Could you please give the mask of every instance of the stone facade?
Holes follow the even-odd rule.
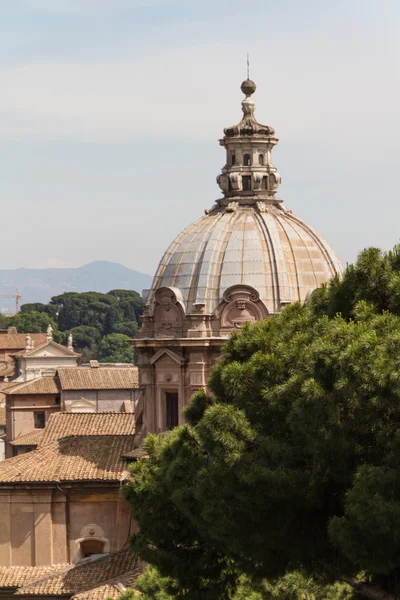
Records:
[[[35,566],[78,562],[87,555],[102,554],[120,549],[125,543],[132,527],[129,504],[121,498],[121,483],[126,476],[127,462],[123,457],[134,449],[134,415],[127,413],[57,413],[50,417],[37,448],[33,451],[12,457],[0,463],[0,566]]]
[[[217,179],[223,195],[205,214],[177,236],[160,261],[151,289],[145,295],[145,308],[140,331],[132,342],[138,354],[140,396],[135,409],[139,444],[147,432],[161,432],[183,422],[182,410],[188,403],[194,391],[206,386],[211,368],[222,352],[224,342],[231,331],[240,328],[246,323],[259,321],[279,312],[287,305],[297,301],[304,302],[314,289],[343,271],[335,253],[318,233],[284,207],[277,194],[281,178],[272,162],[272,151],[278,140],[272,127],[258,123],[254,117],[255,106],[252,96],[256,85],[247,79],[241,86],[246,98],[242,102],[243,117],[239,124],[225,129],[221,145],[226,149],[226,163]]]
[[[93,549],[101,553],[117,550],[123,546],[130,528],[130,506],[120,500],[119,485],[115,483],[105,485],[83,484],[38,486],[31,484],[22,489],[0,487],[0,565],[40,566],[69,562],[75,563],[83,558],[82,550],[91,540]]]

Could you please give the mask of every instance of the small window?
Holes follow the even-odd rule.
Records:
[[[262,179],[262,189],[266,190],[267,188],[267,176],[264,176]]]
[[[178,426],[179,422],[178,411],[178,392],[166,392],[165,396],[166,398],[166,429],[171,430]]]
[[[259,154],[259,163],[260,165],[264,165],[264,156],[263,154]]]
[[[232,154],[231,160],[231,164],[234,165],[236,164],[236,155],[234,154]]]
[[[34,427],[37,429],[45,428],[45,412],[35,412],[34,415]]]
[[[245,154],[243,157],[243,165],[246,166],[250,166],[251,164],[251,159],[250,154]]]
[[[251,176],[244,176],[242,177],[243,191],[247,191],[251,190]]]
[[[103,540],[89,539],[83,540],[80,544],[80,548],[83,559],[91,556],[104,553],[104,548],[105,544]]]

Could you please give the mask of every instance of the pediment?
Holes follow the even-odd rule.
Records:
[[[82,397],[78,400],[74,401],[70,403],[70,409],[87,408],[91,408],[95,407],[95,402],[86,399]]]
[[[180,355],[168,349],[161,349],[150,359],[150,363],[153,364],[160,361],[167,362],[171,363],[172,362],[182,365],[185,363],[185,359]]]
[[[38,358],[45,357],[43,358],[54,357],[77,357],[78,354],[61,345],[57,343],[52,340],[50,340],[37,348],[30,351],[25,354],[25,357],[34,358]]]

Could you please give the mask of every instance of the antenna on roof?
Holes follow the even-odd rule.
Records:
[[[249,81],[250,77],[250,73],[249,58],[249,53],[247,53],[247,78]]]

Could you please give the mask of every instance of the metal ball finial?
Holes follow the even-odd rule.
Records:
[[[241,89],[243,93],[247,96],[251,96],[256,90],[256,85],[252,80],[248,79],[241,84]]]

